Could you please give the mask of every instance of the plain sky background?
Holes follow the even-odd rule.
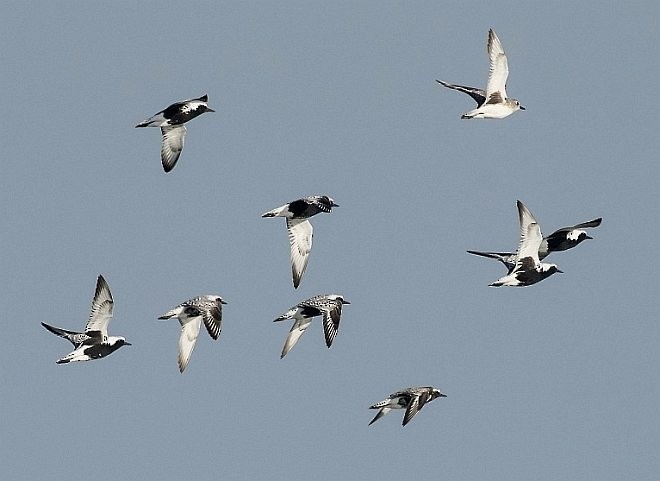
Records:
[[[2,119],[0,177],[2,308],[0,465],[3,479],[160,479],[384,480],[405,478],[460,480],[656,480],[660,474],[660,330],[658,326],[658,154],[659,2],[643,2],[45,2],[4,2],[0,8]],[[596,239],[548,258],[565,271],[527,289],[487,287],[505,271],[499,263],[466,255],[465,249],[511,250],[518,242],[517,198],[528,204],[545,232],[602,216],[603,224],[589,233]],[[60,366],[54,363],[72,346],[41,328],[41,320],[70,330],[84,328],[97,274],[106,276],[116,304],[109,331],[134,343],[99,361]],[[469,96],[440,87],[435,78],[484,88],[488,67],[485,45],[489,26],[499,34],[510,61],[509,94],[528,108],[500,121],[461,121],[460,114],[474,107]],[[316,193],[331,195],[341,207],[313,219],[316,240],[301,288],[292,288],[287,233],[282,219],[261,219],[260,214],[296,198]],[[176,361],[178,322],[158,323],[156,318],[185,299],[216,292],[227,300],[221,337],[214,343],[203,330],[185,374],[179,374]],[[170,175],[161,171],[159,129],[134,129],[135,124],[174,102],[206,93],[215,111],[191,121],[180,161]],[[291,324],[271,321],[297,302],[320,293],[340,293],[348,300],[335,344],[327,350],[318,318],[284,360],[278,357]],[[409,385],[435,385],[449,396],[429,404],[403,429],[399,410],[369,427],[371,404]]]

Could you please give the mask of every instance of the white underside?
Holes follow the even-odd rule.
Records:
[[[85,361],[92,360],[89,356],[84,353],[84,349],[90,346],[83,346],[73,351],[67,355],[58,360],[58,362],[65,361],[72,362]]]
[[[512,114],[514,110],[504,104],[485,104],[478,108],[471,111],[465,113],[463,116],[469,118],[488,118],[499,119],[504,118]]]

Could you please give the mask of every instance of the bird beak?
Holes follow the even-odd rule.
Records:
[[[563,273],[565,272],[559,269],[557,269],[556,272],[559,273]]]
[[[526,110],[526,108],[522,106],[520,106],[520,110]]]
[[[339,207],[339,204],[333,203],[333,207]]]
[[[128,346],[132,346],[132,344],[128,342],[125,342],[124,345]]]
[[[344,300],[343,303],[344,304],[352,304],[348,301]]]
[[[220,300],[221,305],[222,304],[225,304],[226,306],[227,302],[223,300]]]
[[[587,236],[586,234],[585,239],[592,239],[593,241],[593,238],[588,235]]]
[[[439,397],[447,397],[447,395],[442,393],[441,394],[440,392]]]
[[[212,109],[207,107],[207,110],[205,111],[210,112],[214,112],[216,111]]]

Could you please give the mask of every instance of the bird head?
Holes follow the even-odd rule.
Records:
[[[447,397],[445,394],[441,393],[442,392],[438,389],[434,388],[431,393],[431,399],[434,399],[438,397]]]
[[[585,230],[578,229],[574,229],[570,231],[569,231],[566,236],[568,240],[573,241],[574,241],[576,245],[583,241],[587,239],[593,239],[593,238],[589,236]]]
[[[118,348],[124,346],[131,346],[132,344],[126,341],[127,340],[123,337],[119,336],[113,337],[115,336],[107,338],[107,342],[112,346],[116,346]]]
[[[513,110],[526,110],[526,108],[520,104],[520,102],[516,99],[510,98],[512,99],[508,99],[508,103],[515,109]]]
[[[226,305],[227,303],[227,302],[223,300],[221,296],[216,296],[218,295],[214,296],[213,296],[215,301],[219,303],[219,304],[223,304]]]
[[[544,269],[544,273],[545,272],[549,275],[556,273],[565,273],[561,270],[560,270],[556,264],[546,264]]]
[[[338,301],[342,304],[350,304],[350,302],[346,300],[340,295],[331,295],[327,298]]]

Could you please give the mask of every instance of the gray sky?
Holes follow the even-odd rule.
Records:
[[[92,474],[96,480],[125,479],[395,479],[400,476],[460,480],[653,480],[660,473],[659,349],[657,261],[658,217],[658,2],[483,2],[366,2],[107,2],[37,2],[0,5],[3,111],[0,193],[3,327],[0,464],[7,479],[60,479]],[[500,264],[466,255],[465,249],[510,250],[517,246],[516,198],[525,201],[545,231],[603,216],[594,240],[548,258],[566,271],[528,289],[488,288],[504,272]],[[133,344],[100,361],[59,366],[55,363],[71,346],[42,329],[40,321],[75,330],[85,325],[97,274],[106,276],[116,303],[110,334],[123,335]],[[487,74],[486,39],[489,26],[496,30],[509,57],[508,93],[528,108],[502,121],[461,121],[460,114],[474,107],[471,98],[437,85],[435,78],[483,88]],[[287,234],[282,219],[261,219],[262,212],[315,192],[330,194],[341,207],[313,219],[316,234],[308,270],[297,292],[291,285]],[[156,318],[183,300],[202,293],[218,293],[227,300],[222,336],[216,343],[202,332],[185,375],[179,374],[176,361],[178,322],[158,323]],[[167,176],[159,165],[160,132],[133,126],[173,102],[207,93],[215,111],[192,121],[178,166]],[[298,301],[325,292],[343,294],[352,304],[344,309],[339,334],[328,351],[317,319],[284,361],[278,357],[290,325],[271,321]],[[431,384],[449,395],[430,404],[404,429],[400,411],[371,426],[368,406],[403,386]]]

